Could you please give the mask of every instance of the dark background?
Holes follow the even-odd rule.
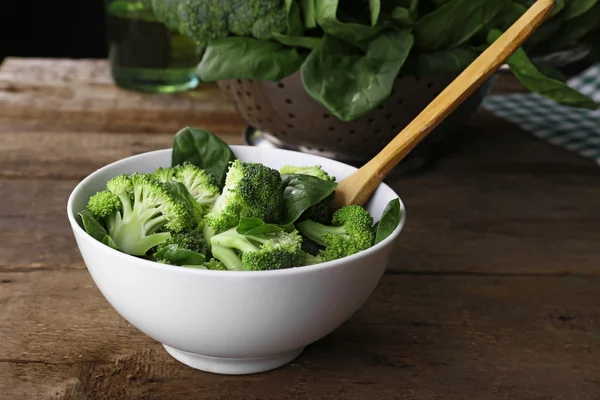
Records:
[[[106,57],[105,24],[103,9],[104,0],[3,0],[0,15],[0,59],[9,56],[34,57],[102,58]]]

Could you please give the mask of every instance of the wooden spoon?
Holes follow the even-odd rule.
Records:
[[[353,174],[342,180],[337,187],[333,206],[337,209],[350,204],[363,205],[385,178],[409,152],[462,103],[478,89],[531,35],[544,21],[554,8],[554,0],[537,0],[511,27],[490,46],[468,67],[377,155]]]

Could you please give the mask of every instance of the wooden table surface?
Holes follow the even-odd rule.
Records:
[[[280,369],[258,375],[235,377],[214,375],[194,370],[171,359],[159,344],[136,330],[114,311],[95,286],[80,257],[65,215],[67,195],[83,177],[105,164],[133,154],[169,147],[175,131],[186,125],[202,126],[222,135],[229,143],[240,143],[243,123],[213,85],[206,85],[193,92],[171,96],[156,96],[120,91],[113,86],[103,61],[36,60],[6,59],[0,70],[0,399],[342,399],[428,399],[599,399],[600,391],[600,168],[591,162],[543,142],[482,111],[443,148],[443,156],[433,170],[390,182],[406,202],[408,219],[386,274],[366,305],[337,331],[307,349],[296,361]],[[510,80],[500,80],[499,91],[514,87]]]

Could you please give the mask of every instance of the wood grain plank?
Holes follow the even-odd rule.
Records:
[[[77,132],[94,131],[127,132],[174,132],[184,126],[197,125],[218,133],[237,133],[242,131],[245,123],[215,84],[201,84],[197,89],[174,95],[147,94],[121,89],[112,83],[107,60],[30,59],[6,58],[0,69],[0,130],[49,131],[73,131]]]
[[[0,134],[0,178],[21,179],[51,179],[62,180],[75,179],[80,180],[95,170],[113,162],[133,155],[156,150],[171,148],[173,139],[176,132],[156,134],[140,133],[124,133],[116,135],[104,133],[89,132],[85,133],[68,132],[5,132]],[[219,134],[218,136],[229,144],[242,144],[242,136],[238,133],[233,134]]]
[[[269,373],[242,377],[217,376],[189,369],[170,358],[159,345],[127,324],[103,299],[85,270],[44,273],[0,275],[0,302],[6,311],[0,315],[0,334],[4,339],[0,368],[6,378],[0,380],[0,392],[12,399],[88,399],[111,398],[148,399],[164,398],[177,399],[334,399],[363,400],[368,398],[428,400],[433,398],[456,399],[542,398],[549,400],[596,399],[599,390],[600,358],[595,349],[600,343],[600,298],[596,295],[600,278],[525,277],[521,278],[400,276],[386,275],[366,305],[354,317],[335,332],[311,347],[291,365]]]

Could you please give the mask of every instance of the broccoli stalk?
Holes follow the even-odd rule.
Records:
[[[301,248],[302,238],[297,231],[269,233],[254,235],[245,235],[238,233],[236,227],[211,237],[212,255],[221,262],[228,270],[249,270],[253,271],[278,269],[296,267],[301,264]]]
[[[338,210],[333,214],[332,221],[332,225],[326,225],[310,220],[305,220],[297,223],[296,227],[301,234],[318,245],[325,247],[316,255],[325,261],[331,261],[351,255],[367,249],[372,246],[374,240],[373,225],[373,219],[367,210],[360,206],[356,205],[349,205]]]
[[[132,255],[143,256],[152,248],[166,242],[171,236],[170,231],[177,232],[189,227],[194,218],[190,205],[169,191],[166,186],[149,175],[136,173],[131,175],[120,175],[110,180],[107,184],[108,191],[117,196],[120,201],[120,209],[115,208],[106,218],[107,230],[109,235],[121,251]],[[92,209],[101,207],[92,204]],[[110,195],[105,197],[110,200]]]

